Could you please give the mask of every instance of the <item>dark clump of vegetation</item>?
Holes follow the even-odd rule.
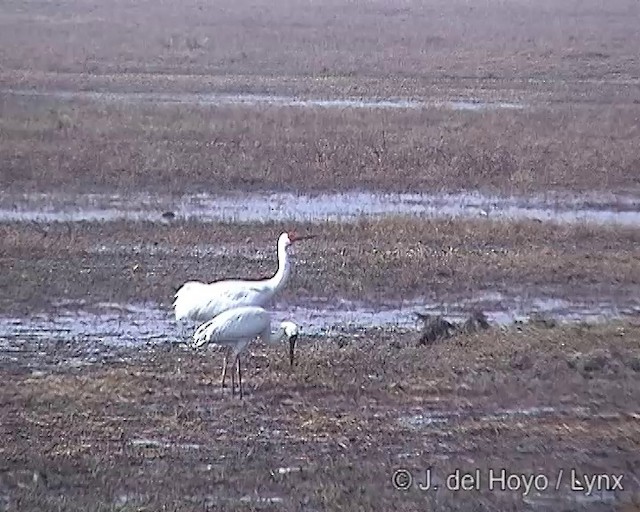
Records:
[[[420,344],[430,344],[442,339],[447,339],[455,335],[457,331],[457,326],[446,320],[441,315],[434,315],[418,313],[415,313],[416,317],[423,322],[423,327],[421,331],[420,340]]]
[[[419,344],[426,345],[431,344],[437,341],[447,339],[459,334],[470,334],[491,328],[486,315],[481,310],[476,310],[469,316],[467,320],[461,323],[451,323],[439,315],[432,315],[416,312],[415,315],[423,324],[419,340]]]

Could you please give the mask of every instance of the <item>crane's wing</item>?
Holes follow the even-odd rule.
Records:
[[[259,307],[250,306],[230,309],[223,312],[200,326],[194,333],[192,346],[199,347],[208,343],[212,343],[221,345],[226,344],[237,344],[243,341],[251,340],[267,331],[271,324],[269,312]]]
[[[188,281],[175,293],[175,299],[173,304],[176,320],[192,318],[199,312],[199,308],[200,298],[206,294],[207,284],[199,281]]]
[[[224,311],[234,307],[254,305],[263,305],[269,297],[265,286],[252,281],[232,280],[227,280],[207,284],[195,281],[186,282],[176,293],[174,304],[176,320],[187,319],[206,321],[214,317]]]

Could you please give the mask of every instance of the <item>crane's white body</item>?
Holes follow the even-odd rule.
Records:
[[[293,365],[293,354],[298,333],[298,327],[294,323],[286,321],[281,323],[277,331],[271,332],[271,315],[263,308],[255,306],[243,306],[226,310],[200,326],[194,333],[192,346],[196,348],[211,344],[232,348],[233,359],[237,361],[237,368],[240,391],[240,395],[242,399],[242,390],[240,364],[240,355],[253,340],[259,337],[266,343],[274,344],[286,339],[290,342],[290,360]],[[225,356],[222,378],[222,387],[226,376],[227,357]],[[232,391],[235,390],[232,373]]]
[[[227,280],[210,283],[205,283],[197,281],[190,281],[184,284],[176,293],[174,305],[176,320],[194,320],[200,322],[205,322],[212,319],[217,315],[233,307],[250,306],[265,306],[278,291],[283,288],[288,276],[285,275],[277,280],[273,278],[262,281],[240,280]],[[288,273],[290,269],[286,268],[284,274]]]
[[[243,306],[264,306],[285,286],[291,272],[291,264],[287,250],[294,240],[308,237],[290,238],[287,233],[282,233],[278,240],[277,252],[278,258],[278,269],[274,276],[268,279],[260,280],[224,280],[211,283],[206,283],[198,281],[189,281],[180,288],[175,295],[174,308],[176,320],[184,319],[205,322],[228,309]]]
[[[291,337],[297,335],[298,331],[297,327],[293,322],[284,321],[276,331],[272,332],[271,327],[272,322],[270,313],[263,308],[254,306],[243,306],[227,310],[200,326],[193,335],[193,346],[197,348],[207,344],[225,345],[234,347],[234,353],[238,353],[250,342],[258,337],[268,344],[274,344],[279,342],[285,337]]]

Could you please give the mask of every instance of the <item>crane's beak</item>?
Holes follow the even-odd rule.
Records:
[[[297,335],[295,335],[289,338],[289,353],[290,365],[293,366],[294,360],[295,345],[296,343]]]

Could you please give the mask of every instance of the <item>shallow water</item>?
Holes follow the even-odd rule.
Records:
[[[573,195],[551,194],[526,197],[489,195],[473,192],[445,194],[352,192],[348,193],[301,195],[282,193],[240,193],[221,195],[200,194],[178,197],[132,194],[127,196],[100,194],[0,194],[0,222],[62,222],[135,220],[167,223],[176,220],[192,220],[201,222],[334,221],[349,221],[364,217],[378,218],[396,215],[405,215],[428,218],[483,218],[507,220],[536,220],[541,222],[614,224],[640,227],[640,196],[608,194],[593,194]],[[162,215],[171,211],[171,220]]]
[[[133,439],[127,442],[130,446],[144,448],[174,448],[186,450],[198,450],[202,448],[201,445],[194,443],[177,443],[154,439],[144,438],[137,439]]]
[[[421,428],[439,424],[443,424],[465,419],[473,419],[474,421],[487,422],[517,420],[527,417],[531,418],[544,417],[556,417],[561,416],[582,419],[600,419],[611,420],[620,419],[620,412],[602,412],[594,411],[588,407],[577,406],[567,407],[539,406],[519,408],[498,409],[492,412],[468,410],[421,411],[417,414],[401,416],[398,420],[400,424],[413,428]]]
[[[508,409],[499,409],[490,414],[485,411],[454,410],[440,411],[423,411],[418,414],[403,416],[398,419],[400,424],[411,428],[422,428],[434,425],[444,424],[468,418],[471,418],[477,421],[484,422],[515,419],[523,417],[564,416],[585,417],[589,412],[588,408],[580,407],[559,408],[548,406],[536,407]]]
[[[331,337],[347,333],[352,334],[367,328],[416,329],[420,326],[413,315],[417,311],[440,314],[453,321],[463,321],[471,308],[482,308],[491,323],[503,326],[519,321],[526,321],[532,313],[544,314],[561,322],[595,322],[639,316],[640,300],[629,299],[624,303],[615,298],[587,302],[571,301],[554,298],[534,298],[508,297],[496,292],[446,304],[431,305],[425,300],[406,301],[402,304],[389,304],[372,307],[366,307],[358,303],[344,300],[331,304],[321,300],[303,305],[286,305],[272,308],[275,321],[291,319],[300,325],[303,336]],[[0,317],[0,350],[11,351],[11,345],[25,339],[45,342],[54,341],[78,342],[84,344],[91,342],[104,346],[136,346],[172,342],[184,342],[193,332],[194,325],[176,323],[169,306],[161,307],[155,304],[139,305],[108,303],[89,304],[79,303],[60,303],[54,313],[34,315],[28,318]]]
[[[22,89],[2,89],[0,94],[27,97],[41,97],[62,100],[84,100],[102,102],[133,103],[138,104],[150,103],[159,104],[179,104],[203,106],[221,106],[234,105],[253,107],[264,105],[274,107],[320,108],[337,109],[411,109],[441,108],[455,110],[477,111],[503,109],[525,109],[527,104],[501,101],[492,102],[475,99],[463,99],[423,101],[399,98],[344,98],[340,99],[322,98],[303,98],[291,96],[258,94],[185,93],[136,92],[70,91],[57,90],[51,91],[41,91]]]

